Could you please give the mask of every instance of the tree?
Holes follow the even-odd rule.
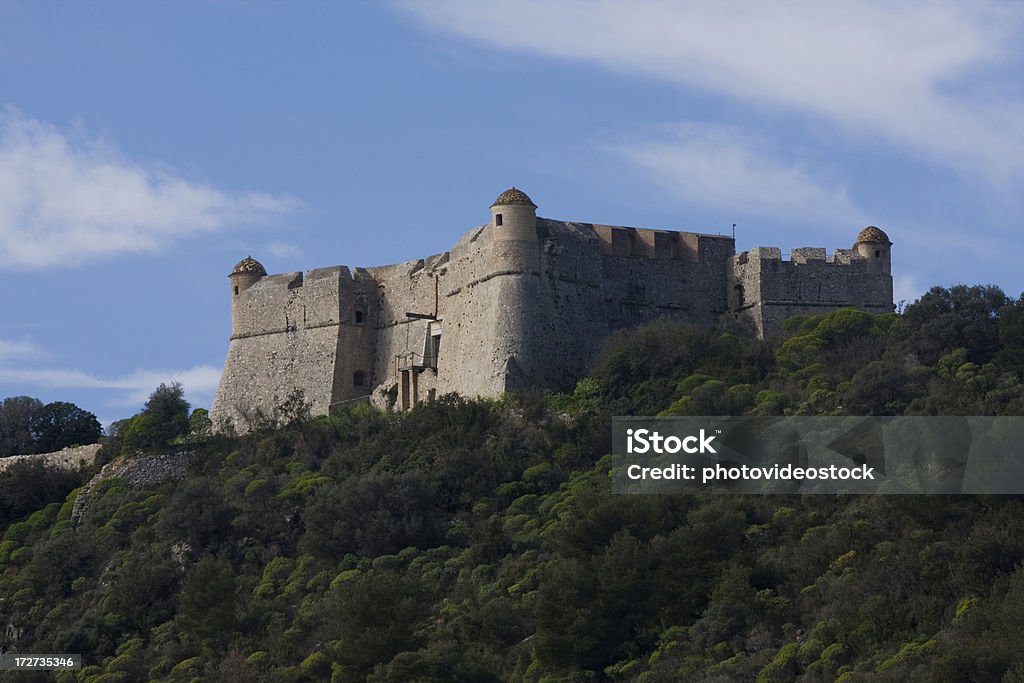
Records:
[[[101,428],[96,416],[72,403],[57,401],[45,405],[38,399],[26,396],[6,398],[0,406],[0,456],[51,452],[70,446],[96,443],[101,434]]]
[[[82,483],[81,477],[77,472],[47,467],[39,462],[20,461],[12,463],[0,473],[0,528],[6,528],[8,524],[43,508],[50,503],[62,501],[67,494]]]
[[[209,411],[203,408],[198,408],[193,410],[189,419],[190,425],[190,435],[193,437],[203,437],[208,436],[212,428],[212,422],[209,416]]]
[[[178,617],[182,634],[198,643],[209,640],[221,643],[228,641],[236,624],[236,579],[230,563],[223,559],[206,554],[188,574],[181,591]]]
[[[21,454],[35,453],[35,424],[44,405],[39,399],[26,396],[17,396],[5,399],[0,405],[0,457]]]
[[[190,431],[190,407],[184,396],[184,391],[181,383],[175,382],[170,385],[162,384],[151,394],[142,411],[133,417],[123,431],[123,447],[127,452],[142,449],[167,447],[175,438],[186,436]]]
[[[167,441],[179,436],[188,434],[190,426],[189,422],[190,408],[189,403],[185,400],[183,387],[178,381],[168,385],[162,383],[151,395],[144,407],[144,413],[157,419],[159,423],[165,426],[168,436]]]
[[[1000,347],[999,311],[1011,301],[999,287],[957,285],[950,288],[933,287],[917,301],[907,307],[901,319],[897,332],[908,352],[913,354],[922,365],[933,365],[943,356],[958,348],[967,349],[967,360],[980,364],[990,361]]]
[[[999,312],[999,338],[1002,348],[998,355],[998,360],[1005,365],[1024,370],[1024,293],[1020,298],[1007,304]]]
[[[102,432],[100,424],[95,415],[71,403],[58,401],[47,404],[42,409],[36,422],[36,452],[52,452],[71,446],[92,444],[98,440]]]

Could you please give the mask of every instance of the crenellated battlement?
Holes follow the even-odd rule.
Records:
[[[846,249],[836,248],[831,256],[827,254],[827,249],[822,247],[809,247],[793,248],[789,253],[789,257],[785,258],[782,251],[779,247],[758,247],[740,253],[735,256],[735,263],[741,266],[751,261],[757,260],[770,261],[800,265],[817,262],[839,265],[849,265],[859,262],[866,262],[866,258],[858,253],[853,249]]]
[[[780,329],[783,321],[792,315],[813,314],[846,306],[855,307],[873,313],[889,312],[893,310],[888,237],[876,227],[862,231],[852,249],[836,249],[830,256],[824,247],[793,248],[786,260],[779,247],[758,247],[738,254],[730,260],[728,283],[730,302],[730,309],[751,319],[760,335],[768,335]]]

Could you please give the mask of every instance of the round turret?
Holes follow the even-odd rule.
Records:
[[[237,296],[244,291],[261,278],[267,275],[265,268],[261,263],[250,256],[247,256],[236,264],[229,276],[232,287],[232,295]]]
[[[853,250],[868,261],[868,273],[891,273],[891,255],[890,251],[892,242],[884,231],[875,226],[867,226],[858,234],[857,239],[853,246]]]
[[[266,270],[262,264],[248,255],[236,264],[229,275],[231,288],[232,334],[236,334],[239,330],[243,317],[242,312],[245,307],[240,305],[239,296],[267,274]]]
[[[536,221],[536,206],[527,194],[513,186],[500,194],[491,206],[492,220],[491,226],[494,230],[494,239],[499,241],[514,240],[526,240],[533,241],[537,240]]]

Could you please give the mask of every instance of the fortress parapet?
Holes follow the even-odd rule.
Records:
[[[227,360],[211,413],[215,423],[229,422],[243,431],[300,391],[317,415],[358,400],[400,410],[451,391],[467,396],[493,396],[518,387],[565,388],[585,373],[605,338],[614,330],[665,317],[696,324],[713,324],[724,315],[750,318],[760,335],[774,334],[787,316],[852,306],[873,312],[892,311],[891,240],[873,225],[860,232],[852,249],[793,249],[786,259],[778,247],[760,247],[737,254],[732,236],[564,221],[538,217],[536,203],[515,186],[501,193],[490,207],[490,221],[466,233],[448,252],[392,265],[367,268],[336,266],[270,276],[257,260],[247,256],[230,272],[232,328]]]
[[[875,226],[868,226],[858,236],[853,249],[838,249],[829,257],[824,248],[810,247],[792,249],[788,260],[782,258],[781,250],[776,247],[759,247],[739,254],[731,259],[728,280],[731,310],[752,320],[759,335],[766,336],[778,332],[786,318],[796,315],[813,314],[848,306],[874,313],[892,312],[893,308],[893,287],[890,262],[891,242],[886,234]]]

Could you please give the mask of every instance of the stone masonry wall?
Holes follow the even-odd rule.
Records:
[[[332,400],[339,336],[341,268],[312,270],[307,278],[301,272],[264,277],[236,297],[236,326],[230,342],[227,361],[212,407],[212,417],[217,425],[229,421],[244,430],[261,414],[268,417],[296,390],[301,390],[316,413],[326,413]],[[350,277],[345,268],[344,275]]]
[[[17,455],[0,458],[0,472],[17,462],[39,462],[48,467],[74,470],[80,466],[94,463],[101,444],[92,444],[92,445],[69,447],[56,452],[24,455]]]
[[[784,320],[795,315],[810,315],[849,306],[873,313],[892,312],[892,277],[884,273],[869,273],[867,261],[848,250],[838,250],[832,258],[827,257],[824,248],[793,249],[790,260],[783,260],[779,249],[762,247],[737,255],[732,259],[728,282],[732,309],[751,318],[761,336],[770,335],[780,331]]]
[[[135,457],[117,459],[103,466],[99,472],[82,487],[75,499],[72,509],[71,519],[77,523],[81,520],[91,502],[92,492],[100,482],[115,477],[120,478],[126,487],[134,489],[156,484],[164,480],[178,481],[188,476],[190,463],[194,460],[195,454],[191,452],[140,455]]]

